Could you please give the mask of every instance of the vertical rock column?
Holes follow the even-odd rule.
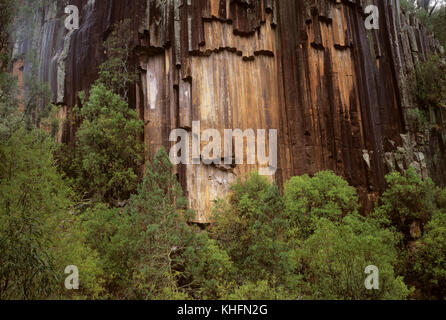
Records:
[[[192,140],[192,121],[200,121],[200,132],[210,129],[217,129],[224,138],[224,129],[254,129],[279,129],[281,82],[276,55],[277,48],[276,15],[276,3],[272,1],[232,1],[228,0],[186,1],[148,1],[145,18],[140,33],[144,35],[138,53],[142,72],[137,103],[139,110],[145,121],[145,140],[148,147],[147,158],[151,158],[160,146],[170,147],[168,140],[171,129],[182,128],[187,130]],[[179,165],[178,173],[191,205],[197,212],[196,222],[203,223],[208,222],[213,201],[229,192],[229,186],[239,177],[245,176],[251,171],[260,169],[258,163],[248,165],[245,154],[244,165],[232,166],[199,164]]]

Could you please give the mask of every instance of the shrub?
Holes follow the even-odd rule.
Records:
[[[277,287],[275,283],[267,280],[261,280],[263,281],[252,282],[248,282],[242,285],[235,288],[234,292],[225,297],[226,300],[297,300],[299,297],[291,293],[282,287]]]
[[[269,279],[275,275],[282,281],[287,276],[289,269],[286,252],[286,246],[283,237],[287,222],[283,219],[283,203],[277,186],[271,185],[266,178],[254,173],[245,181],[240,181],[232,187],[232,191],[228,202],[220,201],[217,206],[214,225],[211,230],[212,236],[220,242],[223,249],[227,251],[237,269],[237,283],[241,283],[246,280],[255,281]]]
[[[388,187],[381,197],[380,203],[376,208],[373,217],[379,220],[385,225],[394,228],[404,235],[405,245],[409,241],[414,238],[414,233],[411,227],[415,223],[422,229],[429,221],[436,208],[435,201],[436,188],[431,179],[422,180],[416,173],[414,168],[410,167],[404,175],[397,172],[390,173],[386,178]]]
[[[313,178],[306,175],[298,177],[294,177],[285,184],[284,197],[286,216],[290,224],[290,231],[302,239],[308,238],[314,231],[316,227],[315,223],[318,219],[323,217],[333,221],[339,221],[348,214],[358,213],[359,205],[359,200],[356,191],[353,187],[349,186],[347,182],[340,177],[329,171],[318,172]]]
[[[349,215],[337,223],[324,218],[318,219],[316,231],[294,253],[297,270],[302,273],[304,280],[303,292],[307,298],[316,299],[344,299],[348,300],[379,299],[405,299],[410,292],[400,277],[396,277],[394,273],[394,267],[397,262],[397,253],[395,247],[397,239],[393,233],[387,230],[382,230],[374,223],[356,215]],[[365,268],[370,265],[378,266],[379,272],[379,280],[380,290],[367,290],[364,284],[365,278]]]
[[[414,269],[416,275],[417,281],[424,299],[445,299],[446,295],[446,211],[437,210],[431,220],[426,227],[424,235],[416,245],[414,254],[415,258]]]
[[[22,128],[14,132],[6,142],[0,145],[1,162],[0,167],[0,299],[14,299],[83,298],[96,298],[102,290],[100,278],[102,271],[98,263],[97,254],[85,245],[85,233],[73,211],[72,193],[58,172],[52,154],[54,147],[52,141],[41,131],[34,130],[29,132]],[[69,265],[77,265],[83,277],[78,291],[69,293],[64,286],[64,268]]]
[[[128,108],[128,104],[118,95],[107,89],[102,85],[92,86],[88,102],[82,94],[83,107],[80,111],[83,121],[77,133],[77,148],[76,159],[78,183],[80,189],[97,200],[111,203],[128,199],[136,189],[139,182],[138,172],[143,160],[143,144],[140,138],[143,128],[143,123],[139,120],[135,111]]]

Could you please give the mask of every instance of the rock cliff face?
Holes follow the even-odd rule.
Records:
[[[64,120],[59,138],[66,143],[72,142],[77,126],[71,111],[78,102],[77,92],[88,89],[97,76],[97,66],[106,58],[102,44],[114,23],[125,18],[131,18],[135,30],[133,58],[140,67],[140,78],[132,89],[130,105],[137,109],[145,124],[145,138],[148,160],[162,144],[170,149],[169,135],[172,129],[181,128],[191,131],[193,120],[201,121],[201,131],[211,128],[222,132],[226,129],[277,129],[279,137],[278,155],[279,159],[278,170],[273,178],[281,185],[292,176],[329,169],[344,177],[359,190],[365,207],[369,207],[385,186],[384,175],[392,169],[404,170],[411,164],[424,176],[429,175],[442,185],[446,180],[445,166],[446,162],[444,112],[438,111],[435,118],[437,130],[418,135],[408,120],[408,110],[414,107],[410,92],[410,75],[416,63],[442,50],[437,41],[414,18],[402,12],[398,0],[279,0],[101,0],[72,0],[80,9],[80,29],[70,33],[64,28],[63,8],[56,3],[36,13],[32,31],[24,28],[22,36],[17,35],[16,57],[34,48],[39,54],[40,79],[49,82],[54,93],[54,101],[61,106],[60,117]],[[216,197],[224,195],[232,182],[260,165],[239,165],[232,167],[202,165],[179,165],[177,169],[180,180],[200,223],[209,222],[209,210]],[[364,8],[370,4],[375,4],[380,12],[379,30],[366,30]],[[26,66],[15,71],[27,73]]]

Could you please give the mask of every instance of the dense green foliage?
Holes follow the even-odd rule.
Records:
[[[381,203],[374,212],[374,216],[385,225],[391,226],[403,235],[406,242],[413,237],[411,227],[414,223],[418,224],[422,229],[430,220],[432,215],[436,208],[435,201],[435,184],[428,178],[425,182],[418,176],[413,168],[410,168],[404,176],[397,172],[393,172],[386,177],[388,188],[382,196]]]
[[[325,218],[334,222],[340,222],[345,215],[357,213],[359,208],[359,200],[355,189],[349,186],[347,182],[330,171],[325,171],[317,174],[312,179],[307,175],[299,177],[294,177],[286,183],[285,188],[284,195],[287,219],[291,222],[290,231],[292,230],[302,238],[306,238],[312,234],[316,228],[316,224],[320,218]]]
[[[9,27],[12,22],[14,15],[15,0],[2,0],[0,3],[0,12],[2,13],[0,16],[0,70],[1,70],[8,66],[9,61],[10,57],[10,38]]]
[[[209,234],[201,232],[188,222],[193,213],[189,211],[166,153],[163,148],[149,164],[143,181],[124,209],[98,203],[86,210],[74,205],[76,199],[58,172],[51,155],[53,143],[38,131],[26,132],[21,128],[1,150],[6,160],[1,169],[1,227],[2,261],[1,268],[4,290],[4,298],[46,298],[180,299],[404,299],[412,292],[403,281],[416,275],[419,281],[410,283],[422,298],[444,298],[445,191],[434,187],[430,181],[423,182],[410,169],[405,176],[394,173],[388,176],[389,188],[371,218],[359,217],[356,191],[332,172],[322,172],[314,177],[295,177],[288,183],[283,197],[266,179],[255,174],[233,186],[231,196],[217,203],[215,220]],[[402,251],[407,250],[403,240],[410,221],[423,221],[423,234],[409,255],[401,255]],[[63,290],[63,268],[72,264],[77,265],[81,273],[81,288],[77,291]],[[380,271],[380,290],[366,290],[364,286],[364,268],[369,265],[377,265]],[[303,218],[308,220],[310,227],[301,231]],[[429,207],[436,211],[433,216],[426,213]],[[10,270],[14,265],[20,265],[19,269]],[[346,198],[354,204],[347,206]]]
[[[101,204],[83,214],[83,224],[88,231],[88,245],[99,253],[101,258],[101,266],[105,272],[104,279],[107,292],[105,296],[109,298],[144,299],[156,299],[185,298],[191,295],[198,298],[207,297],[214,297],[219,285],[231,272],[231,263],[225,252],[221,251],[213,240],[209,239],[205,233],[200,234],[187,223],[193,213],[188,210],[185,199],[173,172],[173,168],[165,151],[161,149],[157,154],[152,164],[147,166],[145,178],[136,194],[132,196],[127,207],[122,210],[110,208]]]
[[[410,292],[404,283],[401,277],[396,277],[394,269],[397,262],[397,252],[395,246],[398,239],[392,232],[380,229],[374,222],[356,215],[348,215],[338,224],[325,219],[320,219],[315,233],[304,242],[295,253],[299,270],[304,276],[305,285],[302,291],[307,298],[321,299],[405,299]],[[379,268],[380,282],[380,290],[367,290],[364,285],[364,269],[370,265],[375,265]]]
[[[404,176],[396,172],[387,175],[388,188],[384,194],[372,217],[384,227],[400,237],[400,241],[396,245],[398,252],[398,261],[397,272],[404,277],[405,282],[416,287],[415,297],[427,299],[436,298],[445,299],[444,291],[441,286],[444,281],[445,252],[443,251],[445,243],[444,231],[446,214],[445,189],[437,188],[430,178],[423,181],[411,167]]]
[[[277,187],[270,185],[266,179],[256,175],[233,186],[231,195],[227,202],[223,201],[219,203],[211,234],[229,254],[236,269],[235,287],[228,297],[247,298],[254,297],[258,298],[319,299],[404,299],[410,292],[402,279],[395,274],[395,266],[398,261],[396,245],[399,237],[390,231],[380,228],[376,221],[360,217],[358,213],[359,204],[355,189],[351,187],[341,178],[328,171],[317,174],[313,179],[308,176],[296,177],[287,182],[283,199],[279,193]],[[364,283],[364,271],[367,266],[376,264],[380,266],[381,291],[366,290]]]
[[[175,293],[178,274],[174,270],[181,261],[182,254],[189,244],[193,235],[187,224],[186,206],[177,182],[171,171],[168,157],[161,151],[154,160],[153,166],[148,165],[146,176],[135,195],[131,197],[129,204],[123,211],[99,205],[84,216],[84,223],[89,232],[89,245],[100,253],[107,277],[106,284],[116,297],[126,298],[153,299],[162,296],[164,290]]]
[[[446,212],[439,210],[435,212],[433,217],[426,227],[424,234],[416,246],[414,257],[414,272],[420,288],[421,292],[420,296],[426,299],[436,298],[443,299],[446,297]]]
[[[47,290],[51,288],[50,283],[54,274],[51,261],[48,252],[50,244],[50,219],[67,210],[65,190],[61,188],[63,184],[54,167],[51,166],[51,152],[48,152],[49,145],[39,137],[37,131],[32,134],[26,134],[23,129],[13,135],[0,149],[2,161],[1,167],[0,202],[0,250],[2,257],[0,268],[1,279],[0,292],[10,297],[35,298],[42,294],[41,290]]]
[[[4,143],[0,144],[1,161],[0,169],[0,299],[39,299],[51,297],[57,298],[70,296],[67,291],[63,291],[64,270],[67,265],[74,264],[86,275],[83,288],[72,297],[94,297],[97,292],[97,281],[90,281],[101,272],[97,265],[96,254],[84,245],[85,237],[83,230],[78,228],[77,219],[73,214],[71,192],[56,168],[52,154],[55,146],[43,132],[35,130],[28,132],[21,127]]]
[[[270,185],[266,179],[254,174],[248,181],[239,183],[233,186],[228,205],[220,201],[216,214],[216,218],[212,231],[213,236],[219,241],[238,267],[237,273],[240,281],[244,280],[255,281],[266,279],[270,280],[272,275],[286,275],[287,271],[286,256],[283,256],[285,244],[283,237],[285,234],[286,226],[283,214],[283,203],[277,187]]]
[[[106,89],[104,85],[100,84],[92,87],[88,101],[82,95],[83,106],[80,111],[83,121],[77,133],[77,144],[75,161],[78,185],[82,191],[86,192],[89,197],[109,202],[126,200],[136,188],[139,181],[137,173],[142,164],[143,146],[140,137],[143,125],[135,111],[130,109],[125,101],[111,90]]]

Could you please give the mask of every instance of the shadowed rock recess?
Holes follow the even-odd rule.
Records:
[[[77,124],[71,109],[78,103],[77,92],[88,89],[97,76],[97,66],[105,60],[103,43],[115,22],[127,18],[131,19],[135,31],[133,59],[139,65],[140,77],[131,89],[130,106],[138,111],[145,124],[145,138],[148,160],[161,145],[170,150],[169,135],[176,127],[190,130],[193,120],[201,120],[201,130],[215,128],[221,131],[232,128],[277,129],[279,136],[279,165],[274,179],[281,185],[292,176],[329,169],[344,177],[359,190],[364,207],[369,208],[385,186],[384,174],[395,169],[403,171],[411,164],[424,176],[430,176],[440,184],[446,183],[445,127],[443,110],[436,115],[437,130],[424,135],[412,130],[407,116],[409,108],[414,108],[408,78],[416,63],[442,50],[437,41],[414,18],[401,11],[398,0],[355,1],[252,0],[71,0],[80,10],[80,29],[70,33],[64,27],[64,9],[56,2],[35,13],[32,30],[24,28],[15,48],[16,58],[33,48],[39,53],[40,79],[49,82],[54,94],[54,102],[61,106],[60,113],[61,124],[59,139],[65,143],[73,143]],[[258,167],[247,164],[226,168],[203,165],[177,166],[178,175],[199,223],[209,222],[211,205],[214,199],[227,193],[231,183]],[[366,30],[364,8],[374,3],[380,11],[379,30]],[[15,72],[27,72],[26,65]]]

